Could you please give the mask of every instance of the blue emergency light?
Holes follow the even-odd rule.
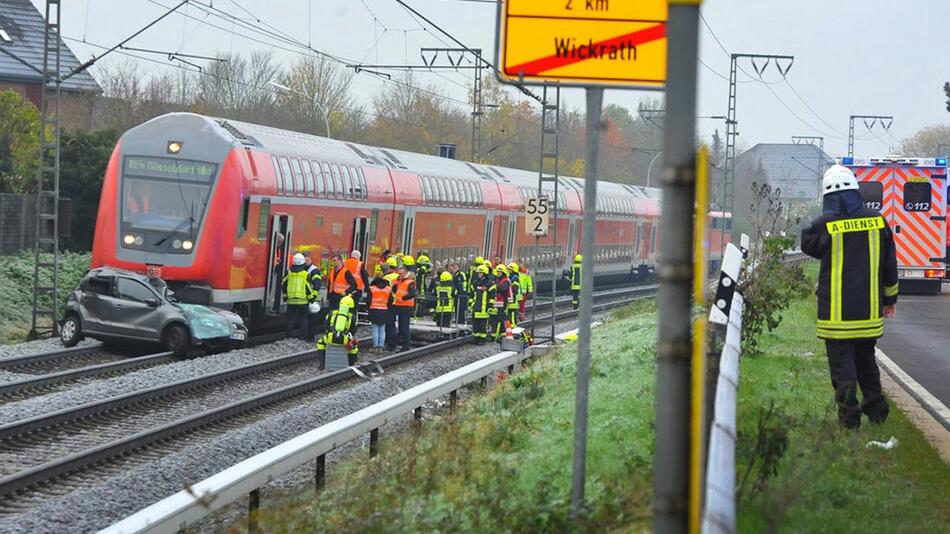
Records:
[[[948,164],[948,159],[946,158],[936,158],[936,165],[939,166],[947,166]]]
[[[841,164],[844,165],[853,165],[854,163],[854,158],[849,156],[850,157],[842,157],[841,160]]]

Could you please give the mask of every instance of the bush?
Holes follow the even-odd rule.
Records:
[[[31,326],[34,257],[32,252],[25,251],[16,255],[0,256],[0,302],[5,303],[0,309],[0,342],[7,343],[23,341]],[[60,256],[59,271],[59,304],[57,309],[61,310],[64,305],[68,292],[75,288],[88,269],[91,261],[91,254],[63,252]]]
[[[796,240],[793,231],[799,220],[790,216],[784,204],[779,199],[781,189],[773,189],[768,184],[760,185],[752,183],[753,201],[751,205],[752,245],[746,264],[746,270],[740,278],[739,290],[745,299],[742,329],[742,353],[748,355],[758,354],[759,337],[764,331],[772,332],[780,325],[782,313],[794,300],[804,297],[808,291],[808,284],[801,264],[785,262],[785,253],[795,247]]]

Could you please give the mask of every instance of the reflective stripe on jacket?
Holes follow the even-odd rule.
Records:
[[[304,270],[295,271],[291,270],[285,276],[283,285],[287,296],[287,302],[292,305],[307,304],[311,298],[313,291],[308,278],[308,273]]]
[[[898,276],[896,254],[892,232],[886,220],[875,210],[863,208],[851,216],[822,215],[802,232],[802,250],[807,254],[821,260],[817,293],[818,306],[817,335],[823,339],[869,339],[881,337],[884,331],[883,306],[895,304],[898,292]]]
[[[570,281],[572,290],[580,290],[581,286],[582,267],[582,263],[576,262],[571,264],[571,272]]]
[[[451,282],[441,282],[436,288],[436,298],[435,313],[454,312],[454,288]]]

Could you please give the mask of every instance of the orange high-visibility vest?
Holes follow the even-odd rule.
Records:
[[[336,272],[333,287],[333,291],[334,293],[342,295],[347,293],[350,287],[350,285],[346,279],[346,276],[349,271],[345,268],[341,268]]]
[[[370,289],[372,296],[370,307],[370,309],[384,310],[388,309],[390,294],[391,296],[391,290],[389,286],[381,288],[371,284]]]
[[[362,273],[362,262],[354,258],[348,258],[344,263],[345,269],[351,272],[355,279],[357,287],[361,292],[364,290],[364,285],[361,273]]]
[[[407,295],[409,290],[409,285],[414,281],[410,278],[402,278],[395,281],[394,306],[407,307],[415,307],[415,299],[403,300],[403,297]]]

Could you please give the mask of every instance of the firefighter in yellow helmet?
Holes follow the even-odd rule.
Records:
[[[517,325],[519,309],[523,296],[521,289],[520,270],[520,266],[515,262],[511,262],[508,266],[509,275],[508,275],[510,286],[510,293],[511,297],[506,307],[506,314],[511,326],[514,327]]]
[[[346,294],[340,299],[338,307],[331,312],[329,319],[329,326],[326,332],[316,343],[321,369],[325,368],[326,360],[326,351],[328,347],[340,347],[346,351],[349,365],[356,365],[359,351],[358,341],[350,332],[356,311],[356,303],[351,294]]]
[[[581,286],[582,270],[582,266],[583,258],[581,254],[577,254],[574,259],[569,272],[570,287],[572,295],[572,303],[573,309],[577,309],[579,305],[579,298]]]
[[[474,278],[471,283],[472,287],[472,298],[470,303],[473,319],[473,336],[476,342],[480,344],[485,342],[488,338],[489,320],[493,307],[494,301],[493,284],[489,277],[489,267],[482,262],[476,269]]]
[[[494,339],[499,339],[504,336],[506,331],[505,324],[507,321],[506,313],[508,304],[511,300],[511,285],[508,276],[507,268],[503,263],[499,263],[495,268],[495,276],[494,283],[490,290],[494,292],[495,298],[491,312],[491,318],[489,329]]]
[[[817,336],[825,341],[830,372],[840,424],[848,428],[859,428],[863,412],[872,423],[883,423],[888,415],[888,404],[882,393],[879,371],[875,358],[876,339],[884,334],[884,318],[894,316],[899,287],[895,243],[889,224],[878,211],[865,206],[860,193],[857,179],[848,168],[836,164],[825,172],[822,180],[823,212],[801,234],[801,248],[806,254],[821,260],[817,291]],[[859,385],[864,398],[860,405],[857,399],[857,389]]]
[[[439,276],[439,282],[435,289],[435,297],[434,316],[437,325],[444,328],[451,326],[451,324],[455,309],[455,290],[453,276],[449,271],[443,271]]]

